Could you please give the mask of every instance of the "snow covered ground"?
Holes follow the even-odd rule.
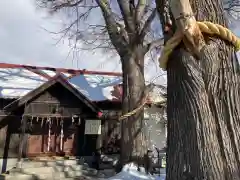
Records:
[[[132,163],[124,166],[121,172],[110,178],[107,179],[110,180],[165,180],[165,174],[161,174],[160,176],[147,175],[144,168],[140,167],[140,171],[137,170],[137,166]]]

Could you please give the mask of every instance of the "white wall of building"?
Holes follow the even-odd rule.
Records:
[[[153,106],[153,107],[145,109],[145,114],[144,116],[146,128],[145,128],[147,136],[149,148],[152,148],[153,145],[161,149],[165,147],[166,143],[167,128],[166,127],[166,117],[162,115],[164,115],[164,109]]]

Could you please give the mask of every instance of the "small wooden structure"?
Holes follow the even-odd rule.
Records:
[[[5,132],[7,134],[4,152],[5,156],[7,155],[5,151],[8,150],[11,143],[15,142],[19,146],[14,150],[18,149],[18,158],[25,157],[45,155],[51,155],[66,154],[76,156],[86,155],[91,155],[93,151],[95,151],[97,143],[98,134],[86,134],[87,118],[97,122],[99,127],[100,127],[98,115],[100,111],[96,105],[88,99],[79,91],[70,84],[60,73],[39,87],[30,92],[21,98],[17,99],[4,107],[2,113],[0,125],[4,126],[7,125],[7,128]]]

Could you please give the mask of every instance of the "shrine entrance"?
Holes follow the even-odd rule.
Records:
[[[27,145],[26,154],[29,158],[30,157],[42,155],[53,156],[59,155],[61,156],[65,155],[72,156],[92,156],[92,153],[96,151],[97,147],[97,143],[99,136],[95,130],[95,133],[92,127],[90,131],[86,132],[86,121],[92,121],[90,120],[86,120],[78,118],[71,118],[73,119],[65,118],[59,121],[59,118],[48,118],[50,119],[42,118],[42,119],[38,117],[38,121],[36,118],[32,118],[30,122],[28,119],[28,124],[31,124],[29,128],[31,129],[26,132],[28,137],[26,147]],[[95,126],[99,127],[99,120],[91,120],[98,122]]]
[[[24,110],[21,122],[17,128],[17,130],[20,135],[19,154],[19,158],[25,156],[53,155],[71,155],[73,156],[86,154],[86,152],[92,154],[96,142],[91,135],[85,135],[85,118],[96,119],[98,119],[99,108],[79,91],[67,82],[66,78],[59,74],[54,77],[53,78],[36,89],[30,92],[23,97],[14,101],[3,108],[7,112],[12,112],[23,106]]]
[[[78,133],[80,135],[79,131],[81,124],[81,119],[74,119],[66,118],[62,119],[58,118],[42,118],[38,117],[38,121],[37,118],[32,118],[30,124],[31,122],[30,132],[28,132],[27,149],[27,156],[46,155],[66,155],[75,156],[77,152],[77,148],[79,144],[76,139],[82,139],[84,134],[80,136],[77,136]]]

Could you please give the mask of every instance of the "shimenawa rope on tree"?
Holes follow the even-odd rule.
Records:
[[[144,105],[148,102],[146,101],[138,107],[131,111],[121,116],[120,116],[118,120],[123,120],[127,118],[132,116],[144,107]]]
[[[197,26],[198,25],[201,32],[211,35],[216,35],[223,39],[228,41],[232,43],[235,47],[238,52],[240,49],[240,39],[235,35],[228,29],[218,24],[216,24],[206,21],[202,21],[204,22],[197,22]],[[167,41],[166,45],[165,45],[160,58],[159,60],[160,68],[166,70],[167,66],[168,58],[169,56],[177,45],[182,41],[184,34],[181,32],[177,31],[172,38],[168,41]],[[123,115],[118,119],[121,120],[122,120],[132,116],[133,115],[143,108],[147,101],[144,101],[144,103],[130,112],[127,113]]]
[[[121,116],[120,116],[118,120],[121,121],[119,120],[123,120],[134,115],[136,113],[143,108],[148,101],[146,100],[145,99],[144,103],[143,103],[138,107],[131,111]],[[162,101],[155,104],[157,104],[165,102],[165,100]]]
[[[228,29],[218,24],[216,24],[206,21],[202,21],[204,22],[197,22],[197,26],[198,25],[201,32],[210,35],[216,35],[225,40],[228,41],[234,45],[237,51],[239,51],[240,49],[240,39],[235,35]],[[160,68],[161,68],[164,70],[166,70],[169,56],[172,52],[178,45],[182,40],[184,35],[183,34],[182,32],[177,31],[173,36],[173,37],[169,39],[165,45],[159,59]]]
[[[228,29],[218,24],[216,24],[206,21],[202,21],[204,22],[197,22],[197,26],[198,25],[201,32],[211,35],[217,35],[221,38],[230,42],[234,45],[237,51],[240,50],[240,39],[235,35]],[[182,41],[184,34],[181,32],[177,31],[174,35],[166,44],[162,52],[162,54],[159,60],[160,68],[166,70],[167,66],[168,58],[169,56],[177,45]],[[144,102],[144,103],[130,112],[127,113],[123,115],[118,119],[121,120],[122,120],[127,118],[133,115],[143,108],[147,101]]]

